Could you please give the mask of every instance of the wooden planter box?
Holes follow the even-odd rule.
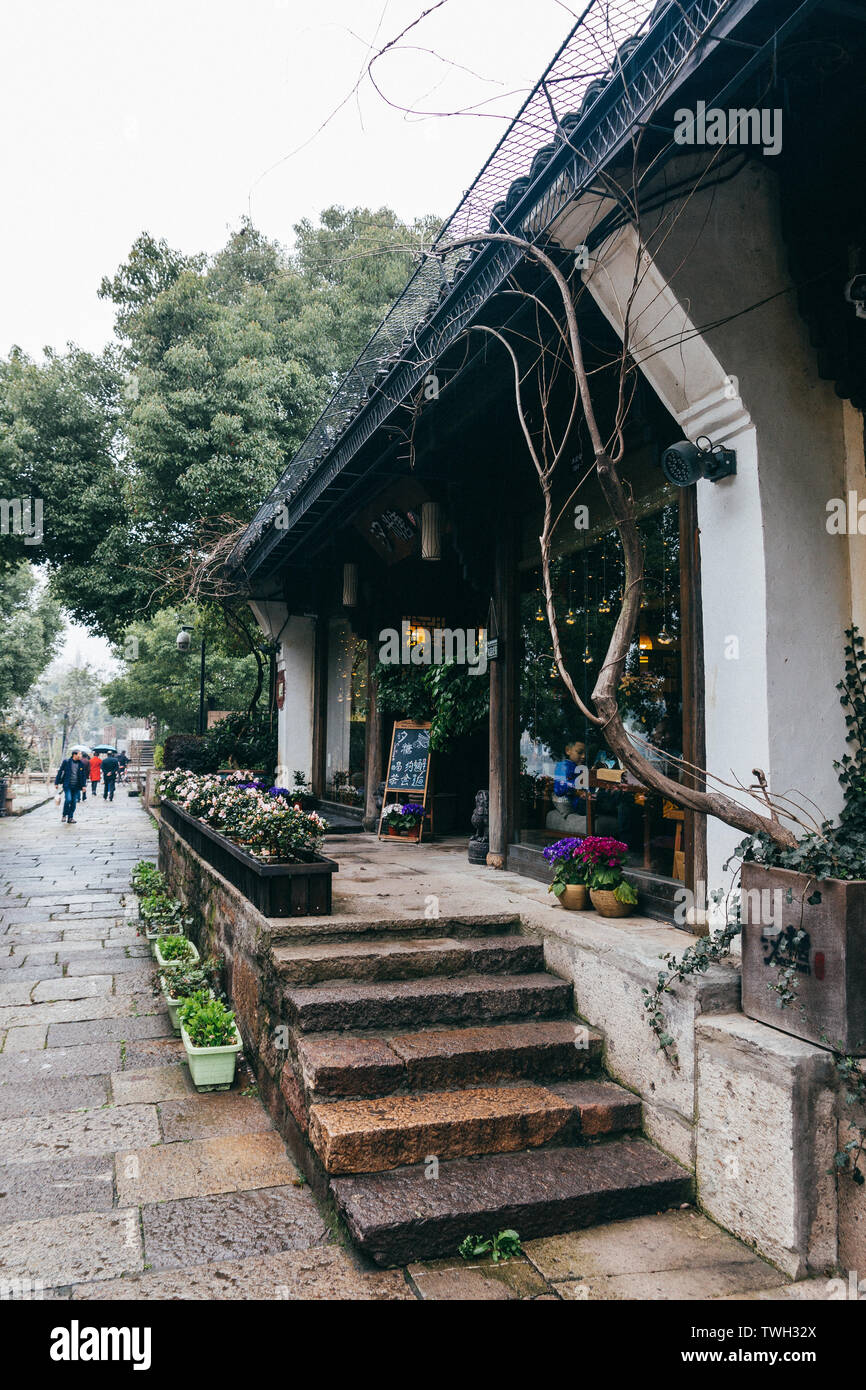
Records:
[[[262,862],[167,799],[162,799],[160,811],[166,822],[196,853],[239,890],[267,917],[330,915],[332,908],[332,875],[339,870],[336,862],[311,852],[305,852],[303,863]]]
[[[838,1045],[847,1055],[866,1056],[866,881],[816,880],[807,875],[745,862],[741,875],[742,953],[742,1007],[747,1016],[820,1046]],[[797,1000],[780,1009],[776,992],[767,988],[778,981],[779,970],[794,962]],[[796,943],[794,939],[801,929],[805,935]],[[820,902],[808,901],[817,891]]]

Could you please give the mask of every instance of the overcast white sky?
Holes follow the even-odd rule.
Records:
[[[0,354],[16,343],[35,356],[47,344],[61,349],[69,339],[96,350],[111,336],[112,312],[95,295],[102,275],[113,272],[143,228],[185,251],[215,251],[251,205],[253,220],[269,235],[290,243],[293,224],[332,203],[394,206],[400,214],[449,213],[497,140],[505,123],[490,118],[410,119],[390,108],[366,85],[322,133],[289,159],[353,87],[370,43],[380,47],[434,0],[151,0],[145,5],[109,0],[6,0],[0,20],[3,65],[0,176],[4,204],[0,235]],[[574,21],[561,0],[448,0],[406,41],[419,47],[381,60],[376,76],[394,100],[442,110],[504,94],[503,111],[514,112],[519,100],[509,93],[532,86]],[[432,48],[473,72],[457,74],[420,48]]]

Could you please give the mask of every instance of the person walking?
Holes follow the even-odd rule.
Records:
[[[62,788],[63,800],[62,822],[73,824],[75,807],[78,801],[80,786],[80,766],[79,755],[76,751],[62,761],[55,778],[55,786]]]
[[[113,800],[116,780],[119,766],[117,758],[114,754],[109,753],[102,760],[103,794],[103,799]]]
[[[119,768],[119,779],[121,782],[125,781],[126,771],[129,761],[128,755],[125,751],[121,751],[117,756]]]
[[[83,750],[79,750],[79,788],[81,795],[81,800],[86,802],[87,790],[87,784],[89,772],[89,754]]]
[[[91,793],[94,800],[96,796],[97,787],[101,779],[101,773],[102,761],[98,754],[95,753],[91,755],[89,762],[89,777],[91,784]]]

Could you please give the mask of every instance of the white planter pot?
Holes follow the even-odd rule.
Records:
[[[159,936],[153,941],[153,951],[158,967],[161,969],[171,965],[180,963],[187,964],[193,964],[199,961],[200,957],[197,949],[191,941],[187,940],[187,943],[190,954],[181,962],[174,960],[166,960],[162,955],[159,942]],[[164,933],[161,935],[180,935],[180,933]]]
[[[235,1025],[236,1042],[222,1047],[200,1048],[193,1045],[185,1029],[181,1024],[181,1035],[185,1050],[192,1080],[198,1091],[228,1090],[234,1081],[237,1056],[242,1047],[242,1041]]]

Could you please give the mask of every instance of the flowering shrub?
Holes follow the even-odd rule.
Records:
[[[383,823],[389,826],[393,826],[400,831],[410,829],[422,823],[424,815],[424,806],[420,803],[407,802],[403,804],[396,803],[387,809],[383,818]]]
[[[181,770],[162,773],[159,782],[160,794],[226,837],[243,845],[259,857],[295,861],[303,857],[301,851],[319,852],[327,824],[316,812],[305,812],[297,804],[288,804],[283,795],[272,795],[264,790],[266,784],[252,779],[244,772],[231,773],[228,777],[204,776]]]
[[[543,851],[543,855],[548,864],[554,867],[554,876],[548,891],[552,892],[560,898],[567,886],[586,884],[589,870],[588,866],[581,856],[580,851],[584,841],[578,837],[566,837],[546,847]]]
[[[591,890],[601,890],[612,891],[621,903],[633,905],[637,902],[637,895],[633,887],[624,879],[622,866],[628,847],[625,843],[610,837],[599,837],[589,836],[584,839],[578,852],[578,857],[585,867],[587,882]]]

